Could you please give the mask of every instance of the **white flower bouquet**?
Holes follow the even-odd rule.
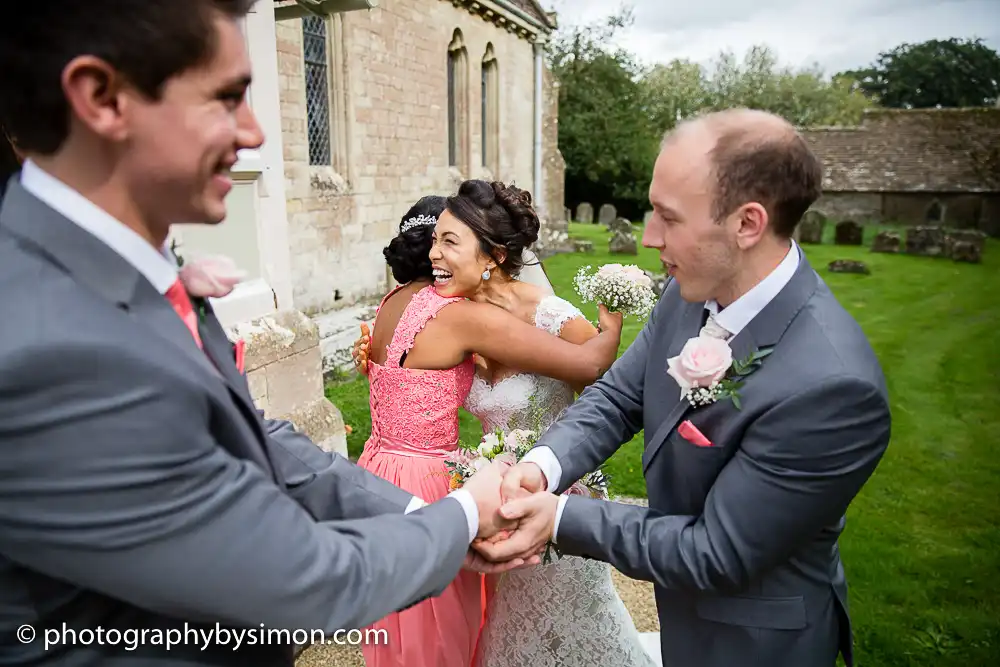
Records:
[[[513,465],[518,461],[535,445],[537,438],[535,431],[516,429],[506,433],[499,431],[485,434],[476,448],[460,447],[445,460],[450,479],[450,490],[460,488],[466,480],[487,464],[494,460]],[[565,493],[595,497],[607,497],[608,481],[606,476],[599,470],[587,474],[568,489]]]
[[[492,461],[496,460],[513,465],[533,447],[537,440],[536,432],[523,429],[516,429],[506,433],[499,431],[485,434],[476,448],[460,447],[446,459],[446,466],[450,479],[450,490],[459,489],[466,480]],[[608,479],[599,469],[586,475],[570,487],[565,493],[606,499],[608,491]],[[552,562],[552,552],[558,557],[562,554],[556,546],[549,542],[542,559],[543,565]]]
[[[653,282],[643,270],[634,265],[605,264],[592,274],[590,265],[581,268],[574,280],[576,291],[585,302],[603,304],[613,312],[620,312],[626,316],[634,316],[640,319],[648,318],[656,303],[656,295],[653,289]]]

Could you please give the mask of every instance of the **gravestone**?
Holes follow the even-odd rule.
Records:
[[[872,244],[871,251],[877,253],[899,253],[902,247],[902,239],[899,233],[892,231],[881,231],[875,237]]]
[[[617,212],[615,206],[611,204],[603,204],[599,211],[599,222],[607,226],[617,217]]]
[[[802,219],[797,227],[800,243],[815,244],[822,244],[826,221],[824,216],[818,211],[811,210],[806,212]]]
[[[654,211],[647,211],[644,215],[643,220],[643,224],[644,226],[649,224],[652,219],[654,215]]]
[[[940,257],[945,255],[945,232],[940,226],[915,226],[907,230],[905,249],[906,254],[930,257]]]
[[[869,275],[870,271],[865,263],[855,260],[842,260],[833,260],[827,267],[831,272],[838,273],[847,273]]]
[[[592,205],[586,202],[583,202],[578,205],[576,213],[576,222],[587,224],[594,224],[594,211]]]
[[[568,207],[564,207],[564,216],[563,220],[566,221],[572,221],[572,211]]]
[[[940,224],[944,222],[944,209],[940,201],[934,200],[928,207],[925,213],[925,222],[932,225]]]
[[[670,280],[669,276],[662,274],[657,274],[647,270],[643,270],[644,274],[649,278],[652,283],[652,289],[658,299],[662,294]]]
[[[612,254],[638,255],[637,240],[633,234],[622,232],[616,232],[611,238],[609,242],[609,252]]]
[[[582,240],[574,240],[573,243],[574,247],[574,251],[580,253],[592,253],[594,250],[592,241]]]
[[[986,234],[978,230],[956,229],[945,230],[944,249],[944,255],[958,262],[971,263],[981,263],[982,254],[985,248]]]
[[[858,223],[851,220],[847,220],[837,223],[835,230],[835,243],[838,245],[849,245],[860,246],[863,242],[863,227]]]
[[[970,263],[981,264],[982,252],[982,247],[971,241],[955,241],[952,246],[950,253],[950,257],[956,262]]]
[[[608,228],[611,233],[621,232],[629,234],[633,234],[633,227],[631,222],[624,218],[619,217],[609,223]]]

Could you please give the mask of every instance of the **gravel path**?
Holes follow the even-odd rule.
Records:
[[[654,601],[652,584],[627,578],[616,570],[612,570],[612,577],[623,601],[631,614],[639,632],[658,632],[659,628]],[[299,656],[295,667],[365,667],[360,648],[352,647],[328,646],[317,645],[307,649]],[[645,499],[617,498],[617,502],[646,506]]]

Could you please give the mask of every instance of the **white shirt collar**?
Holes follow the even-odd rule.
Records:
[[[178,278],[178,267],[165,250],[158,251],[138,234],[64,183],[44,171],[29,159],[23,163],[20,178],[21,186],[41,201],[103,242],[138,270],[161,294],[165,294]]]
[[[720,312],[717,302],[713,300],[706,302],[705,307],[714,317],[716,323],[735,336],[741,332],[778,294],[794,276],[800,261],[798,245],[792,240],[792,245],[782,262],[767,276],[753,288]]]

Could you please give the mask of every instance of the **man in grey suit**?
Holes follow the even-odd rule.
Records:
[[[0,124],[14,136],[27,161],[8,185],[0,211],[0,573],[0,665],[291,665],[293,636],[269,630],[322,631],[340,640],[337,630],[359,628],[444,590],[470,556],[470,541],[498,530],[500,470],[490,466],[451,496],[429,505],[345,460],[322,451],[287,423],[262,419],[234,362],[232,348],[210,306],[198,317],[163,246],[173,222],[222,222],[237,150],[259,147],[264,139],[245,98],[251,74],[240,23],[252,3],[245,0],[91,0],[50,6],[35,3],[0,28]]]
[[[821,167],[798,133],[782,119],[756,111],[732,110],[685,123],[665,139],[649,190],[655,214],[644,233],[644,246],[657,248],[672,280],[638,338],[600,381],[590,387],[505,478],[504,493],[507,498],[535,492],[507,503],[500,514],[521,521],[517,532],[505,542],[477,546],[487,557],[498,560],[535,552],[551,538],[563,552],[607,561],[628,576],[654,582],[664,666],[729,667],[736,665],[831,667],[841,651],[848,665],[853,665],[846,579],[838,548],[847,508],[875,469],[889,442],[891,415],[880,365],[859,326],[842,308],[791,238],[797,222],[821,192]],[[644,466],[649,509],[575,496],[555,497],[644,428]],[[718,340],[726,341],[744,377],[734,397],[698,385],[698,374],[729,365]],[[732,376],[715,389],[732,389],[739,377]],[[708,392],[718,400],[697,401]]]

